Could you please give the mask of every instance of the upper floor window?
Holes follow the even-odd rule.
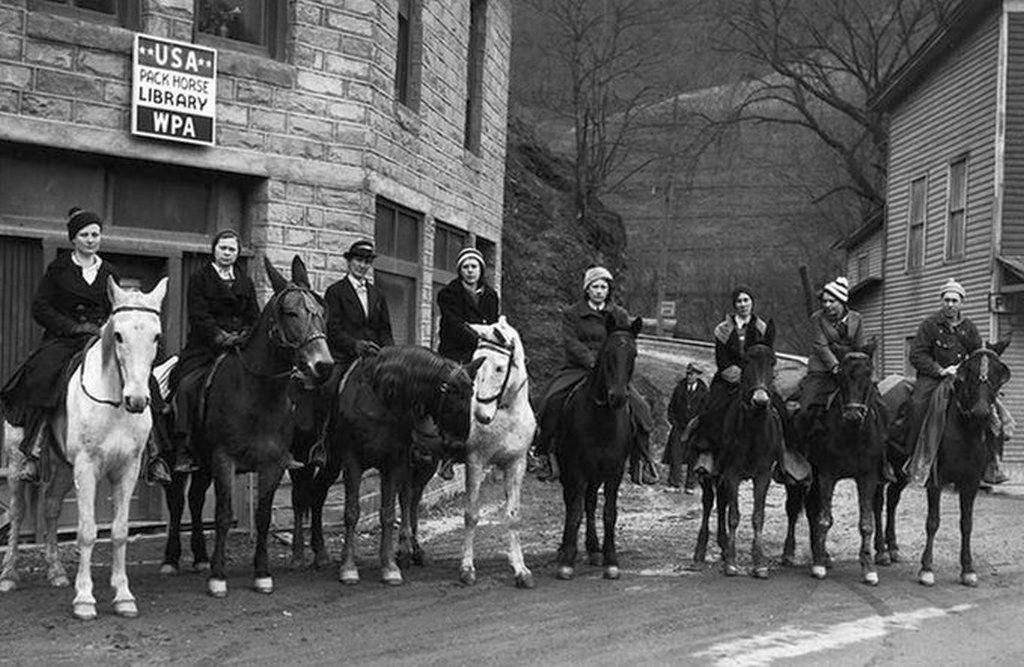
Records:
[[[396,100],[411,109],[418,110],[419,102],[418,84],[419,80],[419,54],[422,44],[420,28],[420,0],[399,0],[397,16],[397,37],[395,78],[394,83]]]
[[[965,256],[966,234],[966,203],[968,164],[967,158],[963,157],[950,164],[947,197],[945,257],[947,261],[961,259]]]
[[[195,0],[195,21],[196,41],[221,48],[245,51],[275,57],[283,51],[287,0]]]
[[[925,243],[925,230],[927,197],[926,193],[927,177],[922,177],[911,181],[910,186],[909,219],[906,264],[906,269],[911,270],[920,268],[924,265]]]
[[[482,130],[482,115],[483,79],[486,48],[486,0],[471,0],[468,50],[467,59],[467,88],[465,110],[464,147],[472,153],[479,155]]]
[[[446,271],[452,274],[456,274],[456,263],[459,252],[467,245],[468,236],[466,232],[442,223],[437,222],[434,241],[434,268],[442,271]]]
[[[856,276],[856,281],[859,282],[866,280],[870,277],[869,258],[867,254],[861,254],[857,257]]]
[[[135,0],[31,0],[29,8],[56,12],[95,22],[108,23],[134,29],[138,26],[138,7],[139,3]]]

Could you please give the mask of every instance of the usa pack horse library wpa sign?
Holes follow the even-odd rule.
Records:
[[[216,50],[186,43],[136,33],[134,42],[131,117],[131,134],[179,142],[204,145],[214,145],[216,114]]]

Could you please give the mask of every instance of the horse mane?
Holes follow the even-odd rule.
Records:
[[[368,365],[367,371],[372,389],[379,399],[397,412],[405,411],[417,405],[436,401],[439,385],[448,380],[461,369],[459,365],[421,346],[394,346],[383,348],[377,355],[365,361]]]

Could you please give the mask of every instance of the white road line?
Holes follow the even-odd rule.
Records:
[[[925,620],[962,613],[976,605],[964,604],[945,609],[930,607],[883,617],[873,616],[822,627],[802,628],[790,626],[749,638],[719,643],[692,655],[696,658],[714,659],[714,664],[724,667],[755,667],[769,664],[777,660],[791,659],[882,637],[894,630],[915,630]]]

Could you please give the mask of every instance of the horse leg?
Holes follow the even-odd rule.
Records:
[[[806,489],[801,485],[787,485],[785,489],[786,493],[786,502],[785,506],[787,518],[787,530],[781,562],[783,566],[789,567],[795,565],[796,533],[796,526],[805,503]]]
[[[355,557],[357,533],[356,528],[359,520],[360,510],[359,497],[362,471],[358,465],[351,462],[345,465],[344,475],[345,497],[345,508],[344,512],[345,534],[342,557],[342,562],[339,568],[339,580],[346,585],[353,585],[359,583],[359,575]],[[381,502],[385,502],[382,497]]]
[[[900,480],[894,484],[890,484],[886,494],[886,519],[885,540],[889,554],[892,563],[898,563],[901,559],[896,534],[896,512],[902,493],[906,486],[906,480]]]
[[[320,476],[313,478],[312,486],[309,497],[310,507],[310,546],[313,553],[313,569],[326,568],[332,561],[327,551],[323,535],[323,510],[330,488],[339,475],[339,470],[336,464],[328,463],[328,468],[321,472]]]
[[[215,598],[227,597],[227,584],[225,568],[227,539],[232,520],[232,483],[234,475],[234,463],[223,453],[215,451],[212,463],[212,471],[215,490],[216,505],[215,516],[215,543],[208,585],[208,593]]]
[[[112,481],[113,520],[111,526],[111,541],[112,555],[110,584],[114,591],[114,610],[117,615],[128,618],[133,618],[139,615],[135,599],[129,588],[126,566],[126,555],[129,514],[131,499],[138,478],[141,459],[141,455],[134,458]]]
[[[56,462],[54,476],[45,492],[45,555],[48,566],[47,578],[51,586],[63,588],[69,586],[70,582],[65,569],[61,562],[57,539],[57,522],[62,509],[64,499],[73,486],[73,469],[68,465]]]
[[[188,476],[187,473],[172,473],[172,482],[164,486],[164,494],[168,512],[167,539],[165,545],[164,558],[160,568],[160,575],[174,575],[179,573],[180,569],[181,546],[180,537],[181,524],[185,503],[184,486]]]
[[[863,582],[872,586],[877,585],[879,580],[873,557],[872,549],[874,535],[873,502],[878,484],[878,474],[874,469],[857,478],[859,509],[859,528],[861,539],[861,546],[859,554]]]
[[[8,546],[0,572],[0,593],[10,592],[16,589],[19,581],[17,563],[20,544],[20,533],[24,515],[24,485],[18,478],[17,471],[21,468],[24,458],[19,447],[24,435],[24,428],[15,427],[4,421],[4,435],[3,439],[9,456],[9,470],[13,472],[7,478],[10,494],[10,504],[7,514],[9,523]]]
[[[878,565],[887,566],[891,564],[891,560],[888,548],[885,538],[885,526],[883,520],[885,508],[885,499],[888,485],[885,481],[880,481],[875,490],[872,507],[874,524],[875,562]]]
[[[936,485],[928,485],[927,490],[927,498],[928,512],[926,522],[926,545],[921,557],[921,568],[919,572],[919,581],[922,585],[931,586],[935,583],[933,568],[933,552],[934,538],[940,524],[940,510],[941,488]]]
[[[520,509],[522,485],[526,470],[526,458],[525,453],[503,470],[506,500],[505,515],[509,544],[509,562],[515,573],[515,581],[518,588],[532,589],[535,585],[532,573],[527,567],[524,560],[519,535],[519,530],[521,519]]]
[[[75,585],[76,595],[73,603],[74,615],[81,620],[91,620],[96,618],[96,601],[93,595],[93,584],[91,574],[91,561],[93,549],[97,535],[97,527],[95,522],[94,507],[97,482],[97,475],[93,465],[83,455],[74,464],[74,473],[78,512],[78,536],[79,562]]]
[[[826,577],[828,565],[827,542],[828,533],[833,523],[832,504],[836,480],[829,475],[819,472],[815,481],[818,488],[816,496],[817,508],[815,522],[816,526],[812,541],[812,558],[811,575],[818,580]]]
[[[728,500],[723,479],[719,478],[717,482],[713,485],[717,502],[716,521],[716,538],[719,549],[720,557],[724,560],[726,551],[728,547]]]
[[[483,467],[477,457],[472,454],[467,458],[466,467],[466,505],[464,515],[464,535],[460,573],[460,580],[463,584],[472,585],[476,583],[476,573],[474,563],[474,541],[476,528],[479,520],[480,506],[480,488],[484,474]]]
[[[720,498],[725,497],[725,506],[723,510],[727,519],[727,530],[723,555],[723,571],[726,576],[737,576],[740,571],[736,564],[736,533],[740,519],[740,515],[738,503],[738,491],[739,481],[730,477],[723,477]]]
[[[603,543],[604,579],[617,580],[620,576],[620,572],[617,559],[616,539],[617,507],[617,498],[622,476],[621,472],[604,481],[604,496],[603,519],[604,539]]]
[[[584,503],[585,483],[563,466],[563,472],[561,478],[563,486],[563,499],[566,509],[562,543],[559,549],[558,558],[559,565],[557,573],[558,578],[564,580],[572,579],[574,575],[574,568],[578,547],[577,541],[579,528],[582,521],[584,510]]]
[[[207,553],[204,531],[203,510],[207,492],[212,482],[212,472],[204,468],[191,474],[188,497],[191,529],[190,534],[190,547],[193,557],[192,570],[198,572],[207,571],[211,569],[210,559]]]
[[[585,536],[585,545],[590,565],[597,566],[602,566],[601,548],[596,529],[596,509],[600,482],[592,481],[587,483],[584,496]]]
[[[313,480],[312,473],[308,468],[289,471],[289,475],[291,479],[291,497],[293,512],[292,550],[291,567],[301,568],[305,567],[305,539],[304,520],[310,510]]]
[[[401,491],[409,502],[411,480],[402,471],[402,466],[389,467],[385,465],[380,472],[380,482],[381,490],[380,499],[381,505],[379,513],[381,531],[380,546],[380,560],[382,581],[389,585],[399,585],[403,582],[401,570],[396,559],[395,530],[395,505],[396,495]]]
[[[405,499],[405,503],[399,547],[400,566],[404,568],[410,565],[423,566],[428,565],[428,559],[418,540],[419,512],[425,488],[436,471],[437,464],[433,462],[427,465],[415,466],[406,472],[412,476],[405,485],[409,492]]]
[[[715,491],[713,482],[705,477],[701,482],[702,517],[693,558],[694,563],[704,563],[706,559],[706,551],[710,533],[709,528],[710,515],[714,507],[715,497]]]
[[[763,533],[766,502],[768,490],[771,480],[770,474],[753,478],[753,507],[751,517],[751,523],[753,531],[753,537],[751,550],[753,567],[752,573],[755,578],[762,579],[767,579],[769,575],[769,569],[763,547]]]
[[[959,490],[960,506],[960,523],[961,541],[960,556],[961,572],[960,581],[963,585],[973,587],[978,586],[978,576],[974,570],[971,549],[971,537],[973,525],[973,510],[978,487],[977,484],[962,485]]]
[[[254,556],[254,577],[253,588],[260,593],[269,594],[273,592],[273,579],[270,573],[267,546],[274,496],[284,472],[283,468],[278,462],[259,469],[257,477],[258,482],[257,503],[255,518],[257,534]]]

